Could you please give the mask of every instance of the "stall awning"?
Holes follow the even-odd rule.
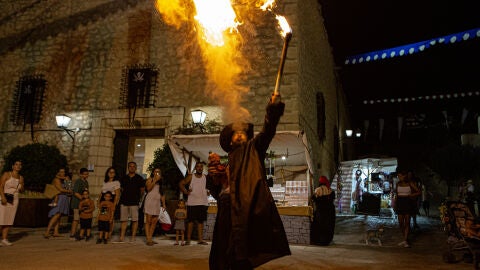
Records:
[[[193,167],[196,159],[204,162],[208,162],[208,158],[209,152],[215,152],[222,156],[228,154],[219,146],[219,134],[202,134],[200,135],[173,135],[168,138],[168,144],[170,148],[177,165],[181,172],[185,175],[187,170],[187,165],[190,164],[190,168],[193,169]],[[278,131],[275,136],[267,152],[273,151],[276,157],[278,157],[278,162],[286,166],[307,166],[312,174],[310,155],[308,150],[310,148],[305,135],[297,131]],[[285,156],[286,160],[281,160],[280,156]]]

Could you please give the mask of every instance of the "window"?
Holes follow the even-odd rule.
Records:
[[[17,83],[17,88],[14,97],[10,120],[16,125],[22,125],[25,127],[26,124],[36,124],[40,121],[42,110],[42,106],[44,98],[44,93],[46,86],[46,81],[42,75],[34,75],[32,76],[23,76]]]
[[[152,66],[135,66],[126,69],[124,74],[122,92],[120,99],[120,108],[147,108],[155,106],[155,94],[158,71]]]
[[[317,93],[316,96],[317,119],[317,134],[320,141],[323,141],[325,138],[325,103],[324,98],[322,93]]]

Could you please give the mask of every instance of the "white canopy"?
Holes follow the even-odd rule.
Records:
[[[208,158],[209,152],[215,152],[221,156],[228,155],[220,146],[219,141],[219,134],[203,134],[199,135],[173,135],[168,139],[168,143],[176,163],[181,172],[186,175],[188,163],[193,168],[196,159],[204,162],[208,162]],[[285,156],[286,160],[281,160],[276,162],[282,162],[282,165],[289,166],[308,166],[309,171],[312,172],[311,168],[311,163],[308,143],[305,135],[297,131],[278,131],[272,141],[267,153],[274,152],[276,159]]]
[[[339,169],[343,170],[347,168],[352,169],[364,169],[368,171],[368,175],[372,173],[379,173],[377,172],[390,173],[395,172],[397,165],[397,158],[366,158],[364,159],[356,160],[342,161]]]

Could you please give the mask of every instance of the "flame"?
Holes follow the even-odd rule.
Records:
[[[252,25],[250,20],[244,18],[256,14],[249,9],[253,7],[274,14],[275,0],[155,0],[157,12],[161,15],[165,23],[174,26],[185,33],[186,43],[176,49],[182,52],[189,51],[188,57],[184,54],[185,61],[181,62],[187,76],[192,77],[203,76],[194,71],[198,63],[203,63],[208,81],[203,86],[192,88],[187,90],[210,96],[216,103],[223,107],[223,119],[225,123],[238,121],[249,122],[251,117],[247,109],[241,105],[250,89],[245,83],[243,76],[252,70],[247,56],[242,55],[245,49],[244,45],[248,43],[249,36],[241,37],[240,32],[250,34],[248,26]],[[291,30],[285,18],[281,16],[276,16],[282,29],[281,34],[285,37]],[[189,43],[191,35],[196,34],[196,43]],[[246,28],[240,28],[242,20],[246,20]],[[196,53],[201,51],[201,55]]]
[[[263,10],[264,11],[268,10],[271,11],[274,7],[276,3],[275,4],[275,0],[265,0],[263,4],[259,4],[260,6],[259,8]]]
[[[187,8],[184,4],[182,0],[156,0],[155,3],[156,10],[162,17],[165,22],[170,25],[174,25],[178,30],[182,23],[188,21]]]
[[[281,33],[280,34],[284,37],[288,36],[286,35],[292,33],[292,30],[287,21],[285,17],[284,16],[276,15],[276,18],[281,29]]]
[[[230,33],[237,31],[237,26],[241,24],[236,19],[236,15],[229,0],[193,0],[196,8],[197,14],[195,18],[200,26],[203,33],[203,38],[212,45],[217,46],[223,46],[225,43],[224,38],[224,34],[228,29]]]

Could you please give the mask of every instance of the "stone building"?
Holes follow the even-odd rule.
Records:
[[[93,170],[89,179],[94,193],[101,186],[105,169],[112,165],[125,170],[127,161],[136,160],[135,149],[139,140],[154,139],[155,147],[176,130],[191,124],[190,110],[201,109],[207,113],[207,119],[224,124],[229,120],[215,93],[219,86],[211,83],[197,38],[196,29],[187,23],[178,26],[167,23],[157,10],[153,0],[134,0],[44,1],[17,0],[1,2],[0,45],[1,66],[0,81],[0,154],[2,158],[12,147],[35,142],[43,142],[56,145],[66,156],[74,175],[83,166]],[[347,118],[342,90],[336,78],[333,59],[318,2],[313,0],[279,0],[275,11],[287,18],[294,32],[288,51],[281,86],[282,97],[287,108],[277,130],[296,131],[305,133],[313,165],[313,180],[322,174],[333,177],[337,162],[341,159],[340,130],[344,129]],[[262,124],[265,106],[274,88],[283,44],[272,13],[250,8],[238,29],[243,38],[238,52],[247,63],[238,75],[237,87],[243,89],[241,106],[250,112],[252,121],[258,131]],[[74,130],[69,134],[57,128],[54,116],[66,114],[73,119],[67,128]],[[245,7],[239,4],[236,9],[245,11]],[[28,100],[27,105],[18,100]]]

